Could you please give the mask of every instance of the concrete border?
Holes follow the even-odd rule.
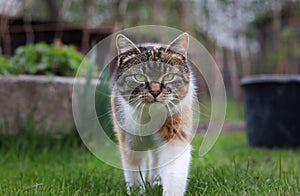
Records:
[[[58,77],[40,76],[20,75],[18,76],[0,76],[0,124],[6,129],[1,129],[2,132],[11,133],[13,134],[18,132],[19,129],[27,123],[33,123],[35,127],[39,129],[38,131],[46,131],[54,133],[62,132],[63,133],[68,133],[75,130],[72,111],[72,93],[74,78],[70,77]]]

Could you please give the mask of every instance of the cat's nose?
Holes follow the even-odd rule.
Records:
[[[150,92],[153,96],[155,98],[162,92],[160,91],[150,91]]]
[[[149,91],[153,96],[155,99],[161,92],[161,84],[158,82],[151,82],[149,85]]]

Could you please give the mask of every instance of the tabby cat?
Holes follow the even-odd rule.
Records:
[[[144,183],[148,182],[154,185],[162,183],[163,191],[163,195],[171,196],[184,194],[186,189],[191,157],[191,148],[190,141],[193,134],[193,105],[195,96],[195,87],[191,70],[187,57],[189,42],[189,34],[183,33],[168,45],[148,43],[135,45],[132,41],[122,34],[119,34],[116,38],[116,44],[118,51],[118,62],[113,79],[113,87],[111,96],[112,116],[119,143],[124,174],[128,190],[139,187],[141,192],[145,190]],[[151,120],[151,126],[143,126],[149,122]],[[148,169],[149,173],[145,174]]]

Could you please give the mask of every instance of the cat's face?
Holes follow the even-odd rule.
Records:
[[[116,78],[117,89],[122,97],[129,103],[133,105],[144,103],[150,103],[159,102],[174,105],[181,101],[186,95],[188,91],[190,82],[190,73],[186,57],[187,56],[188,40],[188,36],[185,32],[177,38],[169,45],[150,44],[138,45],[134,45],[128,38],[123,35],[119,35],[116,40],[119,54],[118,57],[118,65],[116,74]]]

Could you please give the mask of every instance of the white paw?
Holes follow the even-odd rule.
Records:
[[[160,176],[156,176],[156,177],[150,180],[150,185],[153,186],[158,186],[162,185]]]
[[[183,196],[184,195],[184,191],[169,190],[164,190],[163,192],[163,196]]]
[[[145,192],[145,187],[143,185],[139,186],[128,186],[127,184],[127,194],[130,195],[133,193],[138,193],[138,195],[143,195]]]

